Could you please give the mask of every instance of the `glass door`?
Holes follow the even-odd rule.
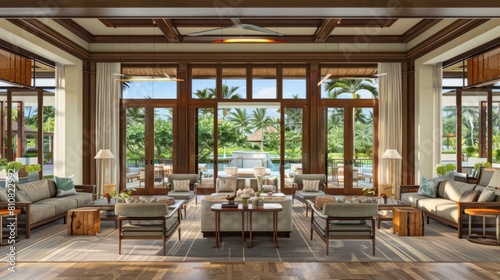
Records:
[[[492,92],[488,89],[459,89],[457,92],[457,108],[456,112],[457,126],[457,135],[458,143],[463,143],[457,147],[457,154],[460,155],[457,166],[458,172],[463,172],[468,174],[473,177],[477,177],[478,167],[483,166],[487,163],[491,165],[493,157],[493,150],[496,154],[497,145],[494,145],[499,141],[493,141],[498,137],[493,135],[493,127],[498,127],[497,116],[492,105]]]
[[[367,104],[357,104],[355,102],[347,102],[343,106],[331,107],[326,109],[327,126],[326,145],[326,156],[327,168],[326,172],[329,182],[328,187],[334,189],[333,193],[356,194],[360,194],[362,189],[368,187],[373,187],[375,179],[374,162],[373,152],[375,145],[375,106]]]
[[[151,104],[145,105],[139,105],[127,104],[125,110],[125,123],[124,154],[126,169],[122,174],[124,174],[127,189],[136,189],[135,194],[166,194],[166,184],[168,176],[173,170],[172,162],[173,152],[173,108],[165,107],[157,107]]]
[[[215,108],[196,108],[195,113],[195,126],[196,136],[195,155],[196,158],[195,163],[200,179],[200,183],[197,189],[199,193],[209,194],[215,192],[215,176],[217,169],[214,158],[216,158],[217,154],[214,143],[215,143]]]

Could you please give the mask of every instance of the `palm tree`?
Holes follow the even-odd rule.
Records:
[[[368,91],[372,94],[374,98],[378,98],[378,89],[373,84],[372,79],[349,79],[335,80],[331,79],[333,80],[328,80],[325,84],[325,89],[327,93],[328,98],[332,99],[336,99],[339,95],[344,93],[348,93],[352,94],[352,99],[359,98],[359,91],[364,90]]]
[[[228,85],[222,85],[222,98],[225,99],[241,99],[242,97],[242,95],[241,94],[236,92],[239,88],[234,86],[230,87],[230,89]],[[231,108],[224,108],[222,109],[223,113],[224,118],[231,110]],[[216,89],[211,88],[209,91],[216,95]]]
[[[239,132],[242,134],[249,132],[250,126],[249,117],[245,109],[237,108],[236,107],[235,111],[230,112],[228,117],[227,120],[232,122],[236,124],[239,128]]]
[[[266,131],[268,127],[273,125],[274,122],[272,118],[266,115],[267,113],[267,109],[265,108],[255,108],[257,109],[253,110],[249,120],[250,120],[251,127],[256,131],[260,129],[262,129],[262,137],[260,146],[260,150],[264,152],[264,136]]]
[[[197,99],[215,99],[216,95],[216,94],[213,89],[209,89],[205,88],[206,89],[197,89],[194,95]]]

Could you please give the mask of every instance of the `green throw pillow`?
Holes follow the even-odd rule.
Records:
[[[418,190],[418,194],[430,197],[437,197],[437,187],[439,183],[435,183],[435,181],[431,179],[427,179],[424,177],[422,177],[421,183],[419,188]]]
[[[71,178],[66,178],[54,176],[55,180],[54,181],[56,185],[57,189],[57,197],[61,197],[70,195],[77,194],[74,183],[73,182]]]

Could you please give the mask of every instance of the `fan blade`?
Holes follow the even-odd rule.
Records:
[[[282,36],[284,34],[277,32],[262,27],[251,24],[237,24],[236,27],[247,30],[259,32],[273,35]]]
[[[186,36],[194,36],[211,35],[219,35],[222,33],[218,31],[220,31],[229,27],[221,27],[223,28],[218,28],[202,31],[190,33],[186,34]]]
[[[231,18],[230,20],[235,24],[233,25],[238,25],[242,24],[240,20],[241,19],[235,18]]]

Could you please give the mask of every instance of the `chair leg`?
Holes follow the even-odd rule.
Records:
[[[305,206],[306,211],[305,216],[308,217],[309,204],[306,203]]]
[[[184,207],[184,217],[187,218],[187,206],[185,203],[183,209]]]

